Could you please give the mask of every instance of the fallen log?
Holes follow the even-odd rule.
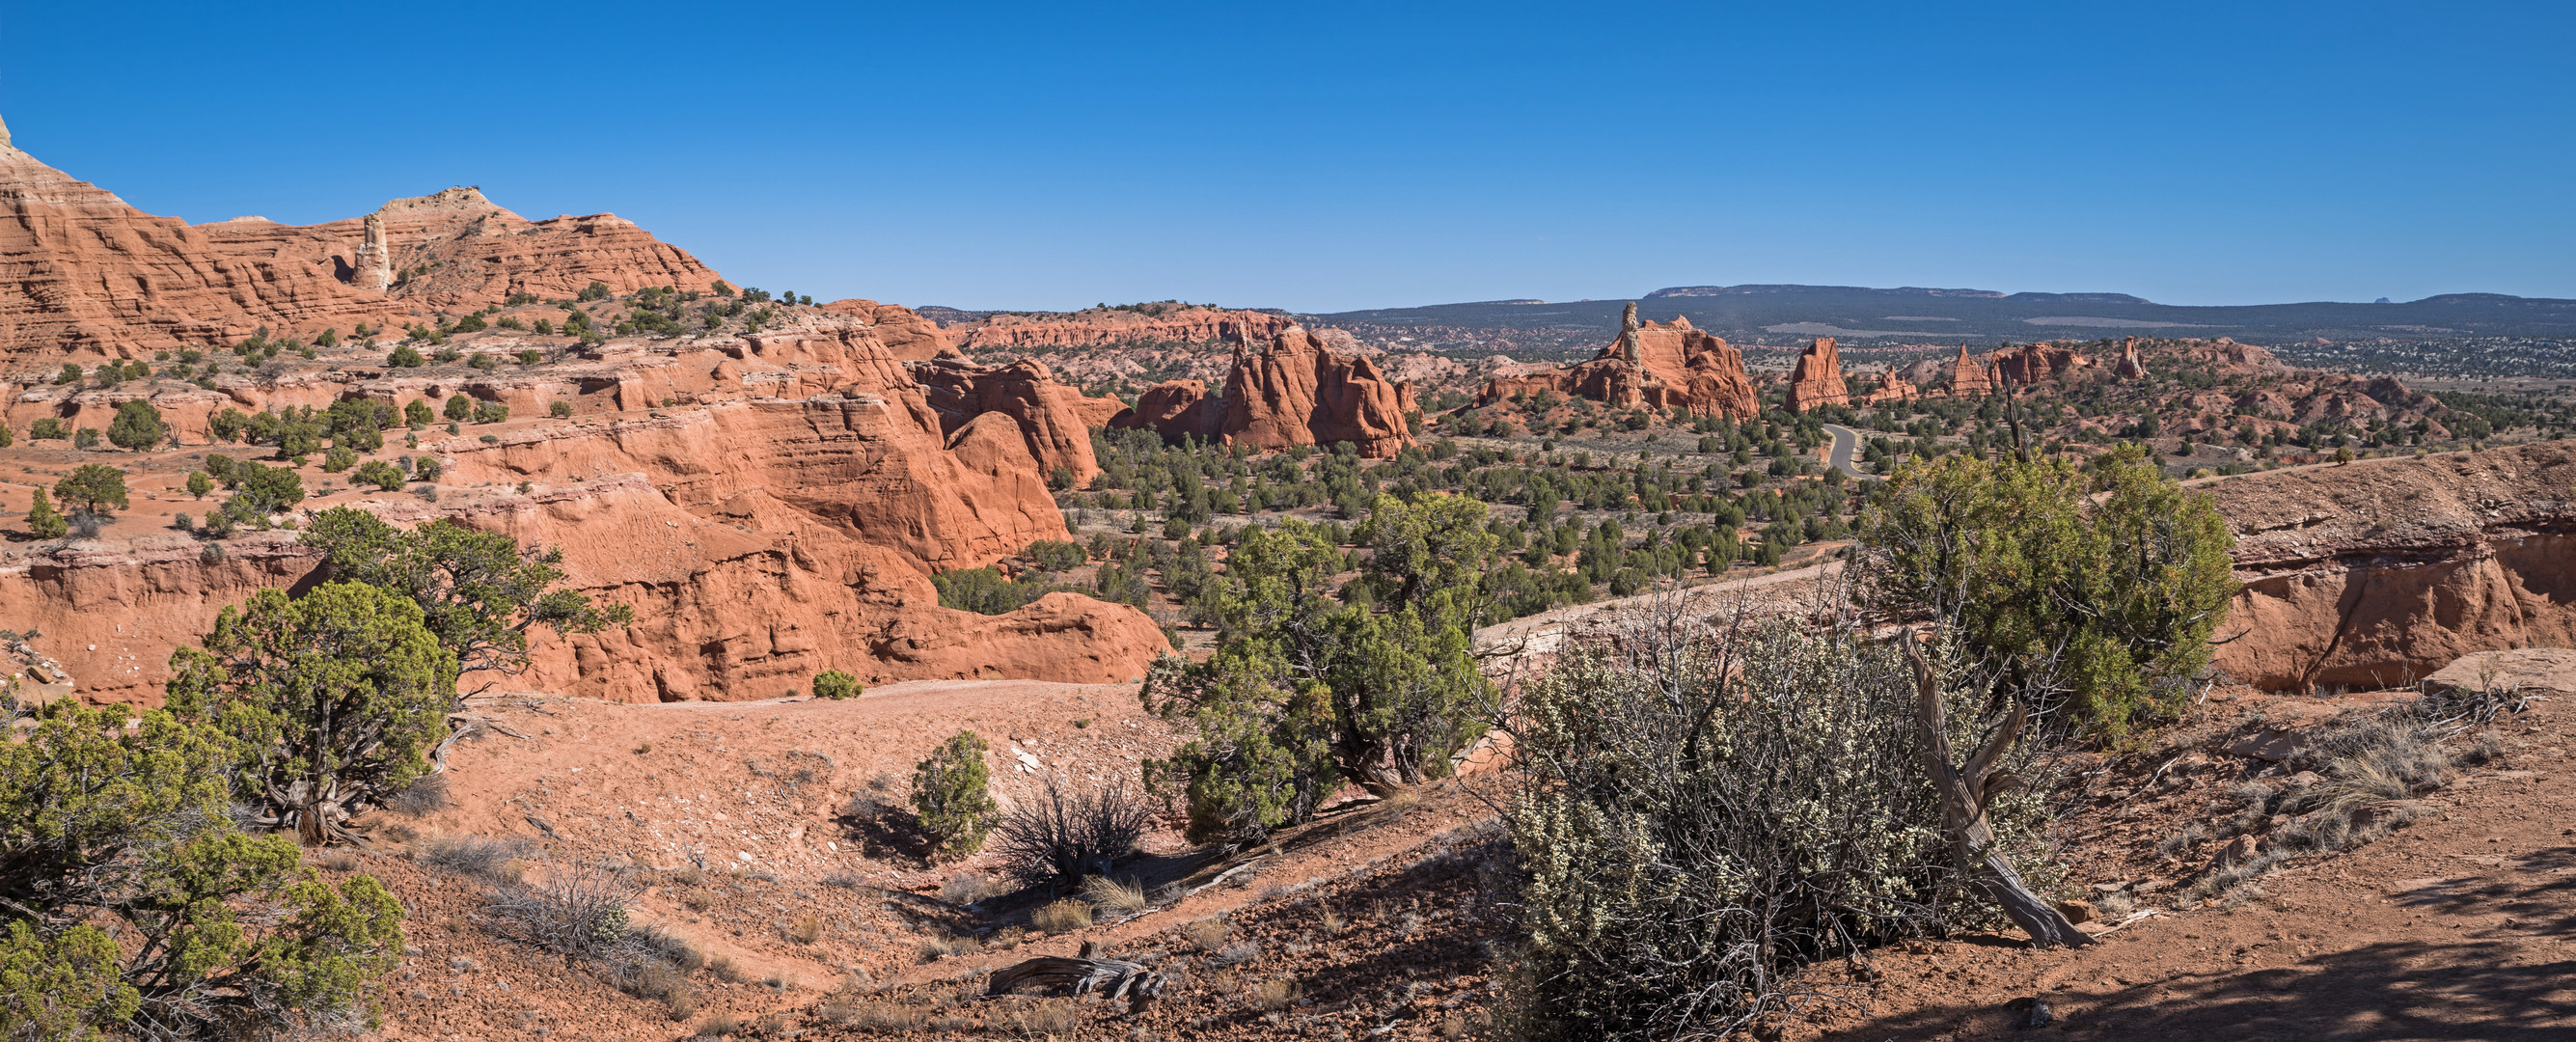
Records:
[[[1037,957],[992,972],[986,992],[987,997],[1013,994],[1023,987],[1034,986],[1063,990],[1076,997],[1096,992],[1111,1000],[1129,1000],[1132,1010],[1161,995],[1169,979],[1135,962],[1091,958]]]

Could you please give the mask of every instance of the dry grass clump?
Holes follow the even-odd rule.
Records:
[[[358,867],[359,860],[355,852],[344,849],[332,849],[321,854],[316,860],[318,865],[327,870],[343,872],[352,871]]]
[[[504,922],[524,941],[564,955],[599,958],[618,954],[629,941],[628,907],[637,889],[623,874],[585,866],[564,866],[546,873],[538,882],[513,884],[494,891],[487,896],[486,910]]]
[[[944,956],[972,953],[980,949],[979,941],[971,937],[954,936],[943,931],[934,933],[922,941],[919,948],[923,962],[933,961]]]
[[[940,895],[943,900],[961,906],[970,905],[987,898],[1007,892],[1007,888],[998,880],[988,874],[977,872],[961,872],[948,880],[941,888]]]
[[[1093,920],[1093,907],[1085,902],[1073,899],[1062,899],[1040,907],[1031,913],[1032,926],[1047,933],[1061,933],[1090,926]]]
[[[789,923],[785,932],[790,939],[800,944],[812,944],[819,940],[823,934],[824,924],[820,916],[810,913],[796,915]]]
[[[1085,879],[1080,894],[1096,909],[1116,915],[1131,916],[1143,912],[1149,905],[1141,883],[1132,879],[1123,883],[1106,876],[1093,876]]]
[[[1245,991],[1245,1003],[1252,1009],[1264,1012],[1275,1012],[1287,1009],[1302,995],[1302,986],[1295,980],[1283,977],[1265,980]]]
[[[1043,798],[1025,800],[997,827],[992,847],[1007,872],[1025,884],[1072,883],[1087,875],[1106,874],[1114,860],[1133,852],[1154,813],[1120,781],[1100,789],[1068,793],[1050,776]]]
[[[516,872],[510,862],[527,857],[533,852],[533,846],[526,840],[515,837],[494,840],[466,834],[433,837],[416,849],[413,856],[416,861],[427,866],[461,874],[515,882]]]
[[[435,773],[422,776],[387,800],[388,808],[400,814],[417,817],[443,810],[453,805],[445,773]]]
[[[707,969],[719,980],[726,983],[740,983],[747,979],[747,975],[727,956],[719,954],[712,957],[707,964]]]
[[[1038,1000],[1017,1006],[992,1019],[1001,1028],[1022,1038],[1047,1038],[1068,1036],[1081,1025],[1082,1009],[1075,1000],[1058,998]]]
[[[2231,896],[2284,863],[2305,853],[2350,850],[2414,821],[2422,812],[2415,798],[2448,785],[2461,759],[2439,744],[2450,722],[2432,714],[2445,707],[2428,698],[2422,703],[2348,720],[2332,729],[2291,765],[2312,769],[2321,780],[2295,788],[2248,782],[2231,789],[2239,813],[2224,825],[2220,838],[2251,834],[2281,816],[2291,819],[2272,829],[2249,856],[2216,864],[2194,888],[2202,896]]]
[[[1187,923],[1179,928],[1183,938],[1189,942],[1195,950],[1203,952],[1216,952],[1231,937],[1231,927],[1221,918],[1208,918]]]
[[[718,1012],[710,1015],[699,1023],[695,1030],[695,1037],[712,1039],[738,1035],[741,1031],[740,1021],[733,1014]]]

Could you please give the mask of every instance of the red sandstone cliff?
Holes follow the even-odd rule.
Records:
[[[264,325],[280,335],[310,335],[330,327],[345,333],[359,323],[398,324],[423,307],[465,310],[499,303],[513,292],[568,298],[596,280],[621,293],[653,284],[703,290],[717,277],[690,255],[607,213],[529,222],[465,187],[388,203],[373,215],[316,225],[288,226],[253,217],[196,225],[144,213],[96,186],[73,179],[12,146],[0,132],[0,327],[0,357],[46,359],[63,351],[131,357],[163,349],[237,339]]]
[[[1091,399],[1055,380],[1045,364],[1026,359],[1003,366],[980,366],[960,360],[944,358],[908,364],[913,378],[925,388],[930,405],[939,413],[942,430],[953,433],[984,414],[997,413],[1010,417],[1022,432],[1039,469],[1048,474],[1061,467],[1072,474],[1075,488],[1085,485],[1101,471],[1091,447],[1090,432],[1125,407],[1114,399]]]
[[[2552,442],[2528,446],[2303,468],[2201,481],[2238,535],[2235,575],[2244,584],[2219,635],[2240,637],[2217,648],[2216,665],[2232,678],[2268,689],[2304,690],[2316,685],[2397,686],[2421,678],[2466,653],[2510,648],[2576,646],[2576,507],[2567,494],[2576,484],[2576,443]]]

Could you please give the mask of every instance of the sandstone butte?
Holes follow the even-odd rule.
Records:
[[[1622,334],[1591,360],[1558,370],[1493,378],[1477,395],[1478,406],[1546,391],[1567,397],[1581,397],[1623,408],[1668,408],[1695,415],[1750,419],[1759,416],[1759,399],[1745,370],[1741,353],[1716,336],[1693,328],[1685,316],[1669,322],[1635,322],[1635,304],[1630,305]]]
[[[1786,404],[1789,412],[1802,413],[1824,406],[1849,404],[1848,388],[1840,366],[1836,341],[1832,338],[1816,338],[1800,356],[1792,374]]]
[[[1287,316],[1267,312],[1178,305],[1152,314],[1111,307],[1061,315],[1026,316],[1013,314],[995,315],[978,324],[948,330],[962,351],[1168,343],[1254,342],[1273,339],[1297,323]]]
[[[0,126],[0,203],[13,219],[0,222],[0,357],[15,361],[64,355],[146,357],[158,350],[238,340],[265,325],[278,335],[310,336],[330,327],[345,334],[360,322],[400,325],[427,309],[469,310],[500,303],[514,292],[568,298],[596,280],[621,293],[656,285],[705,290],[717,274],[685,252],[608,213],[528,221],[465,187],[389,202],[370,216],[293,227],[250,216],[198,225],[143,213],[109,192],[55,170],[13,146]]]
[[[2016,387],[2060,378],[2094,364],[2091,358],[2068,348],[2052,344],[2030,344],[2003,348],[1988,356],[1988,365],[1995,378],[2007,385]]]
[[[1175,444],[1187,436],[1205,442],[1268,449],[1349,442],[1366,458],[1391,459],[1412,443],[1410,416],[1419,412],[1407,385],[1387,381],[1368,358],[1338,355],[1305,328],[1292,326],[1278,333],[1262,351],[1253,354],[1238,344],[1222,401],[1208,398],[1203,384],[1194,380],[1169,381],[1144,391],[1137,407],[1111,420],[1112,427],[1153,429]]]
[[[1087,431],[1121,406],[1061,387],[1036,363],[982,368],[960,361],[933,324],[904,308],[851,299],[822,308],[783,308],[776,329],[750,336],[616,338],[543,366],[501,371],[384,369],[381,353],[212,377],[215,387],[140,380],[115,389],[54,385],[37,373],[78,343],[124,349],[254,322],[282,331],[403,315],[424,299],[479,301],[506,286],[568,296],[595,279],[618,289],[713,279],[713,273],[619,221],[519,222],[469,191],[443,193],[370,222],[390,229],[392,263],[411,255],[407,229],[448,228],[419,248],[444,259],[425,286],[378,294],[290,265],[237,264],[229,239],[147,216],[12,151],[0,157],[1,190],[23,214],[9,229],[10,317],[53,322],[4,386],[7,423],[22,431],[41,417],[104,430],[123,401],[151,400],[183,446],[207,447],[212,414],[370,399],[398,407],[461,395],[537,418],[562,403],[570,419],[518,421],[451,437],[429,430],[416,450],[447,465],[438,500],[340,490],[328,497],[408,525],[441,517],[563,551],[571,586],[635,609],[636,625],[623,631],[540,641],[531,668],[501,686],[621,700],[769,698],[802,689],[816,672],[837,667],[869,681],[982,677],[1097,683],[1136,677],[1168,643],[1142,611],[1062,592],[998,617],[941,608],[929,577],[936,570],[987,565],[1038,540],[1070,538],[1045,482],[1053,469],[1095,472]],[[194,536],[119,526],[107,535],[17,555],[0,568],[0,613],[44,638],[92,701],[156,702],[172,648],[202,636],[218,611],[260,588],[313,581],[321,562],[286,531],[236,536],[215,556]],[[82,238],[123,244],[118,277],[152,291],[114,301],[80,287],[112,284],[108,260],[69,251]],[[561,346],[498,330],[475,335],[475,351]],[[219,300],[178,290],[230,280],[243,289]],[[277,243],[315,230],[264,226]],[[177,492],[138,484],[136,499]]]

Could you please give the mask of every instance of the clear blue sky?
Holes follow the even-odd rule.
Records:
[[[971,307],[1052,308],[1163,298],[1316,311],[1512,297],[1619,298],[1670,285],[1782,282],[2124,292],[2182,304],[2400,298],[2466,290],[2576,298],[2576,5],[2459,3],[1886,5],[908,4],[70,4],[7,0],[0,10],[0,110],[22,148],[149,211],[200,221],[253,213],[300,224],[362,214],[388,198],[469,183],[529,217],[612,210],[695,252],[735,281],[776,290]]]

